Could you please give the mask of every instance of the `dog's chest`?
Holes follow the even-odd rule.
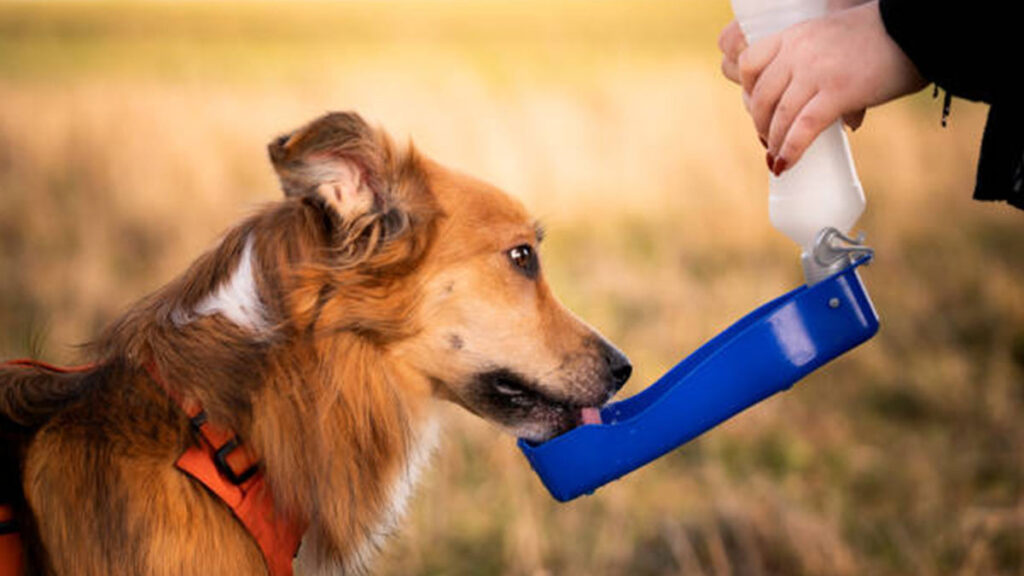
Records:
[[[435,416],[429,416],[420,424],[418,433],[413,440],[405,462],[387,489],[388,498],[384,511],[379,522],[369,533],[354,555],[354,560],[358,562],[358,566],[366,566],[372,559],[373,554],[380,548],[384,541],[397,527],[405,513],[408,502],[419,480],[423,469],[428,462],[436,447],[439,437],[439,424]],[[359,569],[351,571],[358,573]]]
[[[404,515],[410,498],[418,482],[424,467],[427,465],[438,443],[440,428],[438,419],[431,414],[418,426],[405,459],[402,463],[397,474],[390,480],[385,492],[387,498],[377,520],[368,530],[363,533],[361,542],[354,545],[341,565],[322,565],[313,560],[320,556],[316,550],[320,543],[313,541],[304,541],[296,561],[298,573],[327,575],[348,574],[363,574],[386,539],[396,528]]]
[[[398,474],[388,488],[388,499],[384,514],[375,533],[379,533],[385,536],[394,530],[404,514],[409,500],[419,480],[423,469],[429,461],[437,445],[439,437],[439,424],[437,418],[431,415],[420,424],[418,432],[412,443],[406,459]]]

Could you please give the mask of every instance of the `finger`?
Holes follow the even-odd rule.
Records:
[[[718,46],[723,55],[730,60],[735,61],[747,46],[745,37],[737,21],[733,20],[722,30],[718,40]]]
[[[756,131],[761,138],[767,140],[769,135],[769,128],[776,110],[777,105],[791,83],[790,69],[773,63],[768,65],[761,73],[750,96],[750,113],[754,121]]]
[[[738,57],[739,73],[741,83],[745,92],[751,93],[762,71],[777,55],[781,44],[780,37],[776,34],[762,39],[747,47]]]
[[[815,94],[815,89],[808,83],[796,81],[791,81],[785,88],[784,93],[780,96],[772,114],[768,128],[764,132],[768,145],[768,151],[774,155],[781,153],[780,149],[795,119]]]
[[[721,65],[721,69],[724,76],[731,81],[737,84],[740,84],[738,65],[736,60],[723,56]]]
[[[856,131],[862,124],[866,113],[866,109],[861,109],[861,110],[845,114],[843,118],[844,123],[852,129],[850,130]]]
[[[788,131],[784,140],[778,150],[776,166],[776,172],[780,173],[786,168],[792,166],[800,159],[807,148],[822,131],[838,119],[840,114],[832,99],[818,91],[799,112]]]

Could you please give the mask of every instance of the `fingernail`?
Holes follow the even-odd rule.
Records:
[[[763,137],[759,135],[758,138],[763,147],[767,150],[768,148],[768,144],[767,140]]]
[[[774,172],[774,168],[776,160],[774,156],[769,152],[766,155],[766,160],[767,166],[770,171]]]
[[[772,169],[773,174],[777,177],[784,171],[788,168],[788,161],[784,158],[780,156],[775,160],[774,165]]]

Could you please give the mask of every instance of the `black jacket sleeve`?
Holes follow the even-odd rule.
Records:
[[[1020,35],[1011,42],[1010,24],[1019,25],[1022,7],[1017,0],[977,0],[970,2],[943,0],[880,0],[879,7],[886,30],[926,78],[959,97],[993,103],[1008,98],[1011,86],[1017,78],[1022,55]]]
[[[954,2],[950,0],[879,0],[879,7],[886,30],[925,77],[955,96],[987,102],[991,107],[983,139],[974,198],[982,200],[1004,200],[1024,210],[1024,100],[1015,86],[1024,54],[1022,36],[1014,31],[1020,27],[1022,7],[1017,0],[976,0],[972,2]]]

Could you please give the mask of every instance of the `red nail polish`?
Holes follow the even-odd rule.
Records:
[[[770,171],[774,172],[774,167],[776,160],[774,156],[769,152],[766,155],[766,160],[767,166]]]
[[[758,138],[763,147],[767,150],[768,148],[768,144],[767,140],[763,137],[759,135]]]
[[[774,175],[777,177],[788,167],[788,161],[784,158],[780,156],[775,160],[774,165],[772,169]]]

